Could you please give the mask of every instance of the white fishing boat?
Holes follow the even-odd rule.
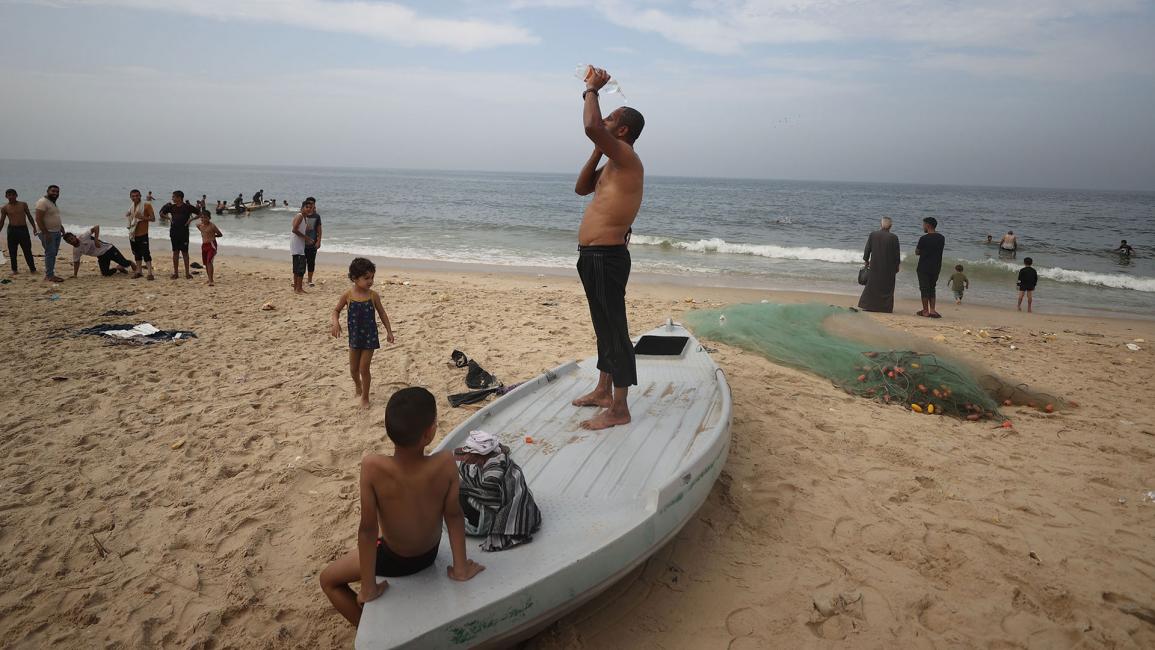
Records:
[[[414,576],[390,578],[387,592],[365,606],[356,638],[357,649],[501,647],[528,637],[611,586],[673,538],[702,505],[725,464],[730,443],[731,395],[724,375],[695,338],[681,326],[670,322],[642,337],[637,344],[638,385],[629,392],[633,423],[596,432],[580,429],[579,422],[595,414],[595,409],[573,407],[570,400],[590,390],[597,380],[596,358],[565,364],[513,390],[466,420],[443,440],[437,449],[461,447],[471,430],[481,429],[499,436],[522,468],[543,515],[543,525],[531,543],[494,553],[480,552],[477,539],[468,537],[469,556],[487,567],[468,583],[448,580],[445,570],[452,562],[448,539],[443,539],[435,566]]]
[[[224,212],[238,214],[242,214],[247,211],[251,212],[254,211],[270,208],[275,206],[274,201],[265,201],[261,203],[246,203],[242,204],[239,211],[235,204],[229,204],[224,210]]]

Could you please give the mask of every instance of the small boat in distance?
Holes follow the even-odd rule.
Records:
[[[275,202],[270,200],[259,203],[245,203],[238,207],[238,206],[230,204],[222,212],[237,214],[243,214],[247,211],[250,212],[269,208],[275,206]]]

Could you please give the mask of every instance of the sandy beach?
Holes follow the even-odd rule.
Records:
[[[423,385],[438,395],[442,434],[473,412],[449,407],[445,395],[465,391],[461,370],[447,366],[451,350],[461,349],[507,383],[594,353],[594,335],[577,275],[390,264],[378,259],[377,286],[397,332],[397,345],[382,347],[373,361],[373,409],[361,412],[353,398],[345,340],[328,336],[328,314],[348,284],[340,258],[323,259],[309,295],[291,294],[288,254],[272,258],[223,246],[217,261],[217,287],[195,280],[170,280],[162,245],[156,281],[99,277],[94,258],[85,258],[80,277],[55,287],[23,274],[0,288],[0,352],[7,368],[0,401],[0,640],[15,648],[351,648],[354,631],[331,610],[316,581],[322,566],[355,545],[358,461],[366,451],[387,451],[382,409],[392,389]],[[1055,415],[1024,408],[1006,409],[1014,429],[922,415],[852,397],[823,379],[722,344],[715,355],[734,391],[733,443],[729,460],[707,503],[676,539],[621,583],[528,643],[532,648],[797,648],[814,647],[1155,648],[1155,424],[1151,409],[1155,321],[1048,314],[1046,295],[1038,295],[1036,315],[942,302],[943,320],[917,318],[914,303],[901,303],[895,315],[872,316],[917,347],[940,335],[959,357],[1081,404]],[[763,299],[853,305],[856,297],[700,288],[648,279],[632,284],[628,302],[634,334],[689,310]],[[141,322],[197,333],[196,340],[146,345],[117,344],[73,332],[98,323]],[[963,330],[999,328],[1009,339],[980,338]],[[100,316],[108,310],[132,310],[133,316]]]

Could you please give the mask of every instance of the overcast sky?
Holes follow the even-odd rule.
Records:
[[[581,82],[572,76],[575,64],[589,62],[609,69],[648,124],[637,146],[650,174],[1155,190],[1155,2],[1140,0],[984,0],[925,2],[906,0],[627,0],[580,2],[549,0],[378,1],[374,0],[0,0],[0,76],[0,158],[225,163],[570,172],[579,168],[590,148],[581,131]],[[602,101],[607,111],[621,104],[612,95]]]

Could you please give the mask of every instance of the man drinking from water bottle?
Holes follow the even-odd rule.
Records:
[[[599,380],[593,391],[573,401],[574,406],[595,406],[603,409],[595,416],[580,423],[583,428],[594,430],[630,423],[631,417],[627,403],[628,388],[637,383],[635,357],[629,333],[625,305],[625,293],[631,267],[631,259],[627,247],[628,238],[643,197],[644,168],[633,147],[644,126],[643,115],[629,107],[619,108],[603,119],[597,94],[611,78],[604,69],[592,68],[586,78],[587,87],[583,93],[585,134],[594,144],[594,150],[580,172],[574,190],[581,196],[595,194],[585,211],[578,233],[579,251],[577,270],[584,287],[597,340]],[[597,167],[604,154],[609,160],[602,168]]]

